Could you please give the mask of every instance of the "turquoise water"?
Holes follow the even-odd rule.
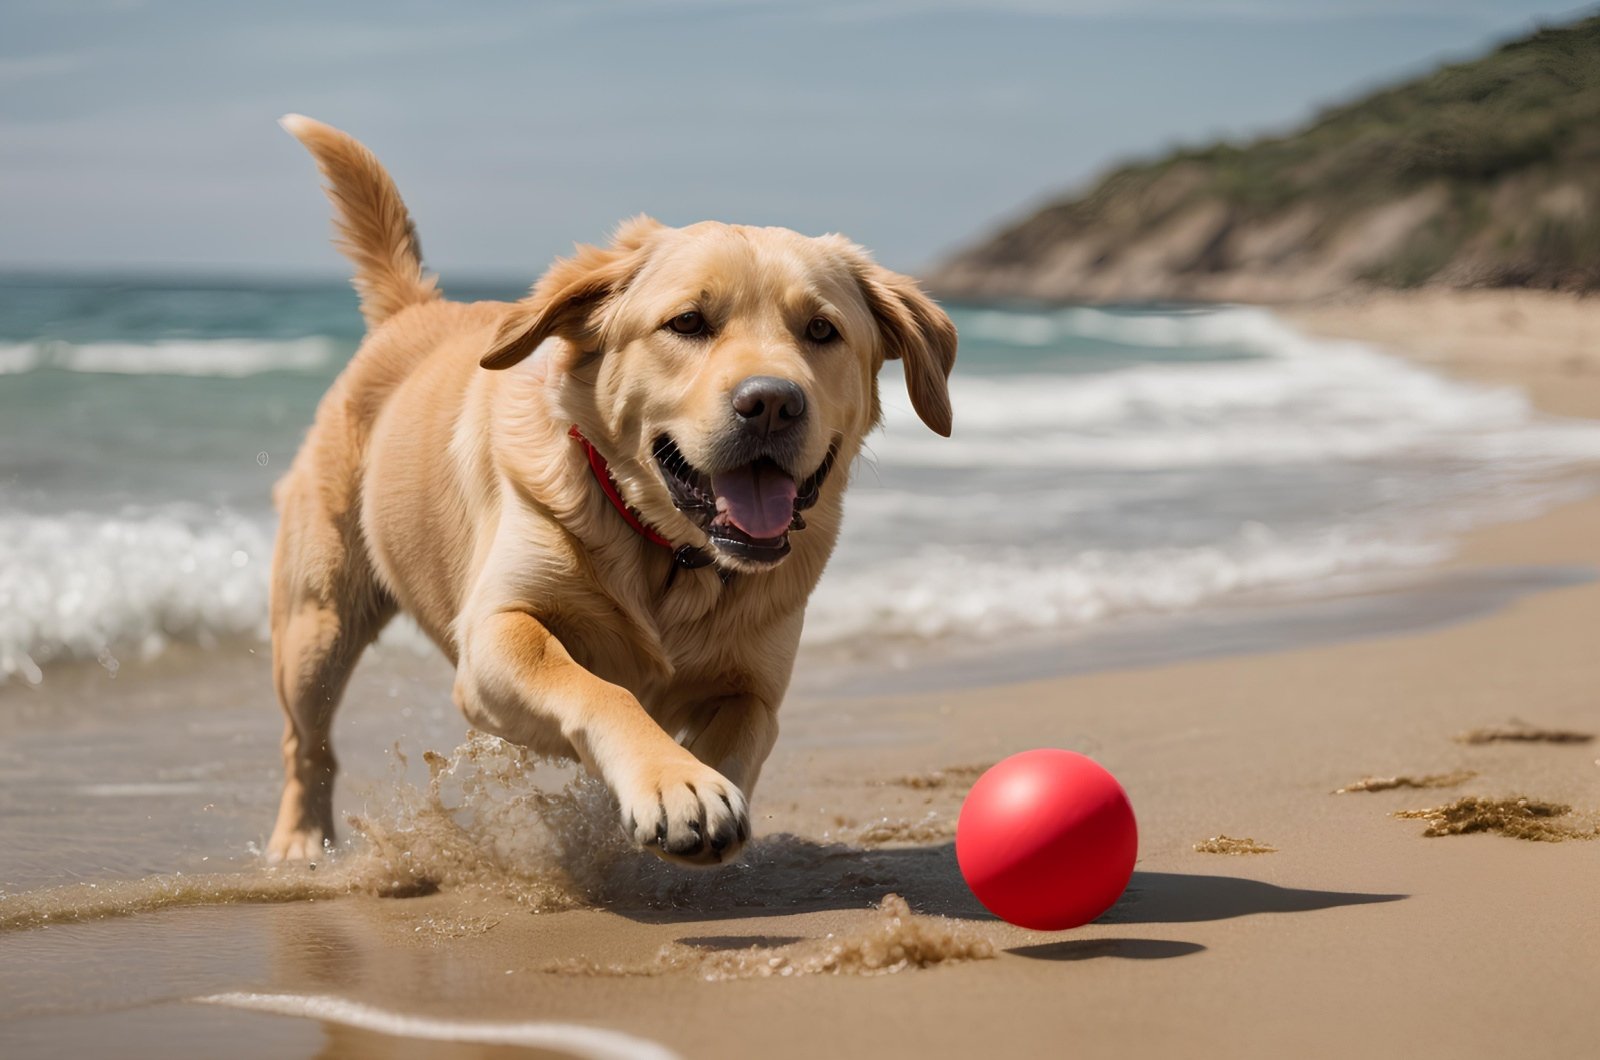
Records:
[[[891,365],[883,382],[887,423],[854,473],[844,540],[809,614],[806,638],[814,647],[894,638],[991,637],[1095,627],[1129,614],[1182,611],[1259,590],[1304,592],[1438,560],[1465,526],[1525,513],[1592,486],[1600,427],[1538,416],[1519,393],[1455,383],[1357,344],[1310,340],[1258,308],[1034,309],[951,307],[963,338],[951,389],[957,429],[947,441],[919,425]],[[292,457],[319,399],[363,334],[354,296],[343,283],[152,281],[0,276],[0,672],[38,681],[60,659],[159,655],[169,644],[261,636],[272,526],[270,487]],[[516,298],[519,285],[445,285],[452,298]]]

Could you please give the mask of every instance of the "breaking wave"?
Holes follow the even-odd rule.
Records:
[[[808,608],[804,639],[810,645],[844,644],[864,635],[932,639],[953,635],[991,638],[1015,632],[1088,626],[1127,614],[1184,612],[1235,594],[1316,583],[1346,574],[1411,568],[1442,560],[1450,553],[1447,543],[1435,540],[1384,540],[1339,527],[1299,540],[1281,540],[1260,524],[1245,528],[1235,539],[1215,546],[1131,551],[1092,550],[1052,559],[1016,550],[994,554],[934,546],[860,571],[849,579],[824,579]]]
[[[1071,357],[1031,362],[1034,369],[1016,374],[956,374],[950,382],[956,427],[950,439],[937,438],[921,427],[893,385],[885,385],[887,429],[870,444],[880,461],[936,468],[1167,468],[1283,464],[1433,453],[1489,459],[1505,456],[1560,462],[1600,457],[1600,426],[1539,416],[1520,390],[1477,386],[1442,377],[1358,343],[1306,337],[1263,310],[1241,308],[1167,316],[1120,316],[1086,308],[1050,314],[1017,314],[981,311],[962,318],[968,332],[974,319],[1023,329],[1012,337],[1048,330],[1052,344],[1067,335],[1111,337],[1148,348],[1175,347],[1249,356],[1182,362],[1151,362],[1089,374],[1069,372]]]
[[[83,514],[54,516],[0,515],[0,678],[16,675],[34,683],[42,679],[42,667],[59,660],[96,659],[114,672],[123,653],[149,660],[175,640],[209,646],[232,636],[265,637],[267,609],[267,570],[272,548],[268,530],[242,517],[179,508],[163,512],[112,517]]]
[[[333,365],[340,350],[334,341],[322,336],[285,340],[237,338],[196,340],[167,340],[146,344],[107,342],[74,344],[53,339],[26,343],[0,344],[0,375],[14,375],[47,369],[90,374],[221,377],[238,378],[273,372],[322,372]]]

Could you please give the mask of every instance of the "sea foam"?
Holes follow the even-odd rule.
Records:
[[[939,468],[1071,467],[1144,469],[1374,459],[1396,454],[1443,453],[1488,457],[1507,452],[1559,460],[1600,456],[1600,429],[1593,424],[1537,416],[1523,393],[1511,388],[1477,386],[1440,376],[1359,343],[1306,337],[1262,310],[1238,309],[1164,317],[1122,317],[1086,308],[1024,316],[1040,328],[1048,321],[1053,343],[1070,334],[1113,336],[1148,347],[1180,347],[1246,354],[1232,359],[1146,363],[1089,374],[1046,370],[1012,374],[954,374],[950,383],[956,426],[950,440],[923,431],[894,382],[885,382],[886,430],[869,443],[880,460]],[[1009,322],[1013,315],[984,311],[973,316]]]
[[[182,340],[174,339],[145,344],[114,342],[74,344],[52,339],[26,343],[0,344],[0,375],[19,374],[46,369],[93,374],[203,376],[238,378],[273,372],[317,372],[330,368],[339,352],[335,342],[319,335],[296,339],[274,340],[239,338]]]
[[[953,635],[992,638],[1015,632],[1086,627],[1128,614],[1184,612],[1235,594],[1311,584],[1345,574],[1412,568],[1444,559],[1451,549],[1440,540],[1387,540],[1338,526],[1298,539],[1281,540],[1259,523],[1214,546],[1117,551],[1098,549],[1050,557],[1014,548],[996,553],[932,545],[861,569],[848,578],[825,579],[809,606],[802,642],[813,645],[845,644],[863,636],[932,639]]]
[[[394,1037],[425,1040],[541,1049],[588,1060],[677,1060],[678,1054],[657,1043],[610,1029],[547,1021],[497,1021],[431,1017],[391,1010],[335,996],[274,993],[231,992],[193,998],[194,1002],[315,1020],[322,1023],[339,1024]]]
[[[97,659],[114,672],[122,653],[152,659],[174,640],[208,645],[230,636],[264,637],[271,538],[267,529],[243,517],[177,508],[168,511],[110,517],[84,514],[52,516],[0,514],[0,680],[15,675],[36,683],[48,662],[71,659]]]

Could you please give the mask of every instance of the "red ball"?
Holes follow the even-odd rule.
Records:
[[[1037,749],[1010,756],[983,773],[966,797],[957,823],[956,850],[960,870],[974,895],[995,915],[1018,926],[1039,930],[1062,930],[1088,923],[1107,911],[1127,888],[1137,855],[1137,825],[1127,794],[1112,774],[1085,755],[1058,749]]]

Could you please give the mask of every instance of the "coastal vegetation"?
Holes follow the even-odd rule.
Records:
[[[1459,63],[1330,109],[1290,134],[1182,149],[1157,159],[1120,166],[1082,193],[1067,195],[951,257],[930,275],[931,285],[945,295],[1103,301],[1156,298],[1232,298],[1270,301],[1320,295],[1351,286],[1528,287],[1588,292],[1600,286],[1600,20],[1599,16],[1517,39],[1474,61]]]

